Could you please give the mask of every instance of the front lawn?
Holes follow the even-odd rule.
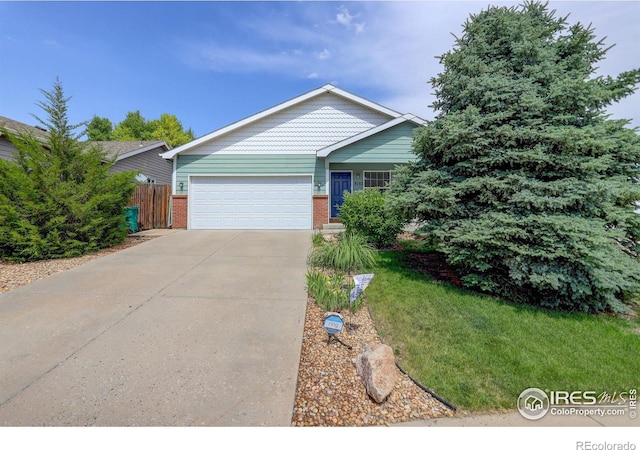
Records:
[[[383,341],[393,347],[399,364],[415,379],[461,409],[469,411],[483,411],[515,408],[518,396],[526,388],[535,387],[545,390],[585,390],[606,391],[610,394],[640,387],[640,320],[617,318],[601,315],[569,314],[550,312],[512,304],[499,299],[471,292],[444,282],[437,282],[404,266],[401,251],[379,252],[375,276],[366,292],[367,303]]]

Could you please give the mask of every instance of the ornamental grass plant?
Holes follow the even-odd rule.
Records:
[[[350,300],[350,293],[354,286],[352,275],[356,271],[367,270],[375,266],[376,252],[363,236],[353,233],[340,233],[335,240],[330,241],[318,239],[315,233],[312,241],[313,247],[308,257],[309,269],[306,276],[308,293],[324,311],[340,311],[346,309],[350,309],[354,312],[361,307],[362,303],[361,297],[352,302]]]
[[[314,247],[308,257],[308,264],[312,267],[331,269],[335,271],[350,274],[354,272],[371,268],[375,266],[376,256],[376,251],[367,241],[362,235],[355,233],[340,233],[335,241],[327,242],[321,245]]]

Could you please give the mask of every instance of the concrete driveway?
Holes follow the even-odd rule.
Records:
[[[70,425],[75,426],[290,426],[306,310],[305,261],[311,241],[311,232],[255,231],[177,231],[0,295],[0,426]]]

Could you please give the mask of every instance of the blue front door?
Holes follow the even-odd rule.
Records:
[[[331,172],[331,191],[330,195],[331,207],[331,217],[337,217],[339,212],[338,207],[342,205],[344,199],[343,195],[344,191],[351,192],[351,172]]]

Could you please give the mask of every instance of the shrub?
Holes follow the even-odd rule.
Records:
[[[633,93],[640,82],[640,68],[604,78],[592,76],[611,47],[596,37],[591,26],[571,25],[548,8],[547,3],[525,2],[521,7],[492,7],[468,19],[454,48],[439,58],[445,69],[431,81],[435,91],[437,118],[415,131],[413,148],[418,160],[397,169],[385,201],[405,220],[415,220],[429,225],[439,249],[463,276],[464,285],[509,299],[560,310],[594,312],[631,310],[631,301],[640,291],[640,258],[636,255],[640,238],[640,216],[635,212],[640,196],[640,136],[625,120],[609,118],[608,107]]]
[[[385,195],[375,188],[351,193],[345,193],[344,201],[339,210],[340,219],[348,232],[361,234],[366,237],[367,241],[380,248],[389,246],[395,242],[399,233],[403,231],[403,222],[385,207]]]
[[[60,84],[56,83],[52,92],[44,92],[47,101],[38,103],[48,115],[48,121],[37,119],[48,129],[48,141],[44,144],[28,133],[13,134],[7,130],[2,130],[18,150],[16,161],[0,161],[0,256],[11,260],[22,261],[76,256],[120,243],[127,237],[127,229],[123,208],[127,203],[135,186],[133,172],[111,174],[102,151],[79,141],[72,131],[78,126],[67,124],[66,103]]]

